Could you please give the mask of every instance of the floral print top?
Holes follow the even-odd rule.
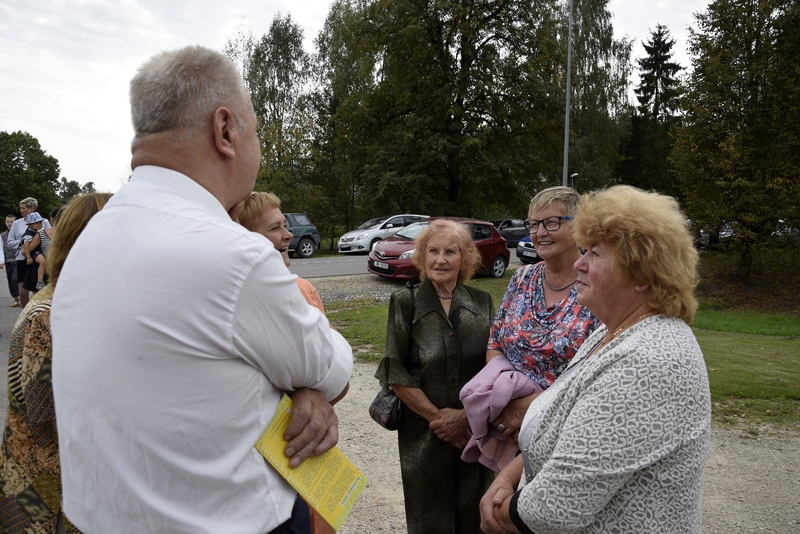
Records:
[[[56,533],[61,506],[61,475],[51,375],[52,363],[52,346],[50,328],[50,312],[54,285],[49,284],[32,298],[19,317],[11,334],[8,364],[8,406],[0,456],[0,531],[30,534]],[[64,518],[66,534],[80,534],[79,530]]]
[[[493,321],[487,349],[501,351],[515,368],[540,385],[543,389],[547,389],[564,370],[585,339],[602,324],[590,311],[577,302],[577,287],[573,287],[562,301],[550,307],[546,307],[542,278],[544,261],[534,265],[518,269],[511,279],[500,307]]]

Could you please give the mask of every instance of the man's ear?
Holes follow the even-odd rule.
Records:
[[[217,150],[226,157],[231,158],[235,157],[236,153],[236,145],[238,141],[235,128],[235,119],[232,112],[226,107],[219,107],[214,111],[213,120],[213,124],[214,140]]]

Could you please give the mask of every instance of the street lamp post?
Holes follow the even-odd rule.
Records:
[[[569,123],[570,107],[571,85],[571,59],[572,37],[572,22],[573,0],[569,0],[568,32],[568,51],[567,72],[566,95],[566,108],[565,119],[564,142],[563,170],[562,179],[562,185],[566,187],[568,184],[568,162],[569,140]]]

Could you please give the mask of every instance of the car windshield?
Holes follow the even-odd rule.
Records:
[[[379,217],[370,220],[364,223],[356,229],[360,230],[370,229],[378,226],[390,217]]]
[[[425,222],[419,222],[411,224],[402,229],[394,234],[394,236],[404,238],[410,240],[414,240],[430,222]]]

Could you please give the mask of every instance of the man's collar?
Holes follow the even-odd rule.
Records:
[[[156,187],[161,187],[188,198],[224,219],[230,220],[230,216],[220,202],[212,193],[189,177],[179,172],[162,167],[151,165],[142,165],[135,168],[130,181],[143,182]]]

